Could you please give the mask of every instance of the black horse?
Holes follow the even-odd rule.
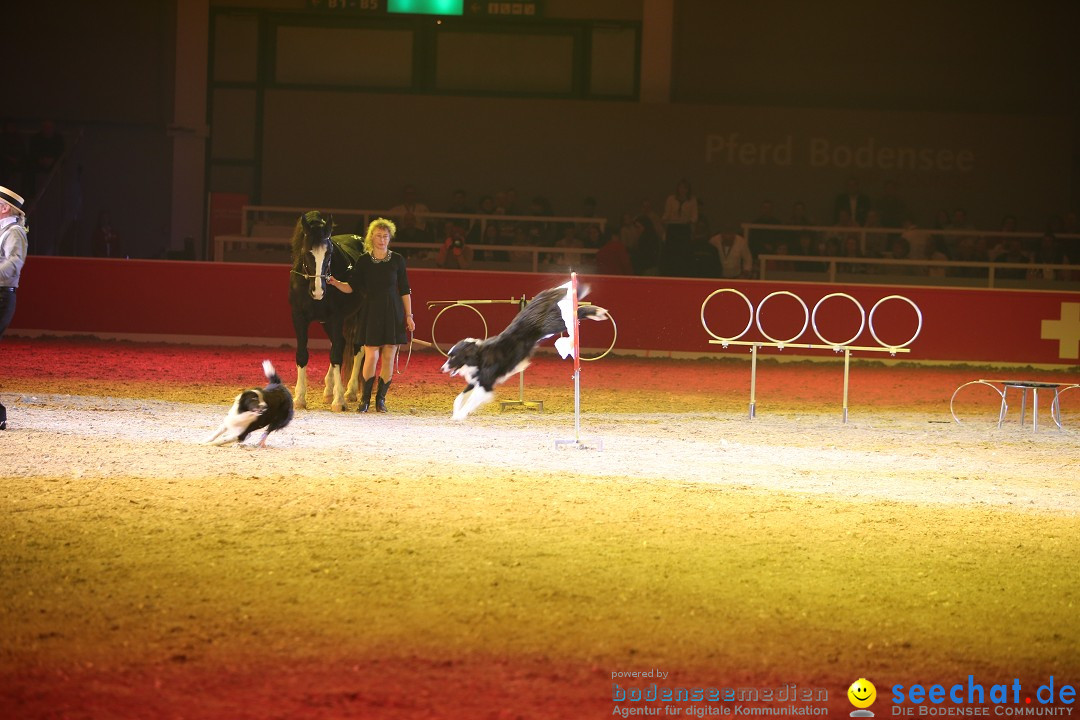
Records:
[[[364,299],[360,291],[345,292],[330,282],[331,277],[347,289],[353,265],[363,252],[363,238],[355,235],[332,236],[332,224],[317,211],[309,211],[298,219],[291,242],[292,260],[289,297],[296,340],[297,380],[293,396],[295,408],[306,408],[308,349],[308,332],[311,322],[319,322],[330,340],[330,367],[324,379],[324,396],[334,411],[344,410],[346,394],[342,384],[341,372],[346,349],[350,350],[345,370],[350,375],[349,398],[356,399],[356,373],[350,371],[360,362],[356,355],[362,351],[355,325]]]

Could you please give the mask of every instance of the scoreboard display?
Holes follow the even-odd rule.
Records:
[[[543,0],[520,0],[512,1],[488,0],[308,0],[309,8],[322,11],[386,16],[399,15],[427,15],[443,17],[481,17],[517,19],[541,18]]]

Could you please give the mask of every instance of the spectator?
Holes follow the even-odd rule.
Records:
[[[604,275],[632,275],[634,271],[629,252],[621,237],[621,233],[616,231],[607,231],[605,241],[598,251],[595,260],[597,273]]]
[[[950,248],[950,254],[953,260],[963,262],[985,262],[991,259],[984,247],[979,244],[977,236],[967,235],[955,237],[953,243],[945,245]],[[953,269],[952,275],[963,277],[978,277],[984,274],[984,269],[977,267],[960,267]]]
[[[92,248],[93,257],[125,257],[120,237],[113,226],[110,213],[106,209],[99,212],[97,223],[93,233],[91,242]]]
[[[543,220],[535,220],[527,223],[523,229],[520,225],[515,232],[515,244],[517,244],[517,230],[524,230],[529,237],[531,245],[547,246],[553,243],[551,223]],[[545,196],[533,196],[528,214],[538,218],[552,217],[553,213],[550,202]]]
[[[796,245],[792,254],[799,256],[815,256],[820,255],[819,249],[814,234],[807,232],[803,232],[799,234]],[[794,270],[801,272],[822,272],[825,266],[821,263],[802,261],[796,261],[794,264]],[[823,244],[820,250],[824,250]]]
[[[596,218],[597,214],[596,210],[597,202],[591,195],[583,199],[583,204],[580,218]],[[584,222],[577,224],[576,229],[579,235],[583,237],[586,232],[588,227],[594,223]]]
[[[986,262],[992,258],[986,247],[985,238],[967,234],[958,234],[950,237],[953,250],[952,255],[955,260],[971,262]],[[966,210],[962,208],[956,208],[953,212],[950,222],[946,225],[946,229],[955,231],[964,232],[975,230],[974,226],[968,218]],[[974,267],[958,268],[955,273],[960,276],[975,277],[981,277],[984,272],[982,268]],[[1019,270],[1021,278],[1025,272]]]
[[[864,256],[861,250],[858,236],[847,234],[842,237],[842,243],[840,252],[840,256],[847,258],[860,258]],[[862,264],[847,263],[838,264],[837,271],[845,273],[866,273],[866,265]]]
[[[710,241],[707,224],[699,221],[699,225],[705,225],[706,233],[695,233],[691,243],[689,272],[687,277],[708,278],[716,278],[723,275],[718,250]]]
[[[749,235],[749,246],[752,253],[756,256],[763,254],[771,254],[777,245],[785,236],[784,231],[778,231],[774,229],[754,229]],[[774,225],[779,225],[780,222],[774,213],[772,200],[765,199],[760,204],[758,214],[753,220],[753,224]]]
[[[689,252],[693,226],[698,221],[698,202],[687,179],[683,179],[678,182],[675,192],[667,198],[662,218],[665,229],[664,251],[661,271],[668,275],[684,275],[689,262]]]
[[[479,222],[474,223],[470,229],[467,238],[470,243],[475,245],[487,242],[487,227],[494,224],[489,220],[483,223]],[[489,195],[485,195],[480,198],[476,212],[478,215],[495,215],[495,202],[493,196]],[[493,239],[492,244],[496,244]]]
[[[513,186],[504,190],[504,206],[505,214],[514,216],[521,214],[521,209],[518,205],[518,198],[516,189]]]
[[[793,226],[810,226],[814,224],[808,213],[804,201],[796,201],[793,205],[787,224]],[[778,240],[782,240],[782,244],[786,245],[789,251],[798,244],[798,237],[804,231],[797,228],[792,230],[778,233]]]
[[[792,205],[792,210],[788,224],[796,226],[809,226],[814,224],[807,211],[806,204],[802,201],[797,201]]]
[[[466,190],[460,189],[455,189],[452,193],[451,201],[446,209],[447,213],[458,215],[468,215],[473,214],[473,210],[468,203]],[[449,225],[450,219],[441,221],[435,223],[437,227],[438,237],[446,237],[450,230]],[[457,221],[463,224],[466,229],[466,235],[471,237],[474,222],[470,219],[458,218]]]
[[[533,253],[527,250],[509,251],[509,261],[517,265],[527,265],[531,270],[532,264]],[[531,237],[523,226],[518,226],[515,231],[515,236],[512,244],[519,247],[536,246],[538,243],[532,241]]]
[[[889,235],[883,232],[864,232],[865,246],[860,248],[866,257],[882,257],[891,246],[891,240]],[[871,209],[867,212],[865,224],[863,224],[864,229],[877,228],[882,227],[878,213],[876,209]]]
[[[635,220],[635,224],[638,235],[637,245],[631,254],[631,258],[635,274],[640,275],[657,275],[659,271],[660,238],[650,218],[645,215],[639,215]]]
[[[937,261],[949,261],[951,258],[948,252],[947,245],[942,237],[937,235],[931,235],[928,240],[926,256],[928,260]],[[944,277],[948,274],[948,270],[946,266],[930,266],[927,271],[927,274],[932,277]]]
[[[905,202],[897,195],[897,183],[893,180],[887,180],[884,185],[884,192],[875,205],[878,211],[880,219],[880,226],[888,228],[901,228],[907,216]]]
[[[584,248],[585,245],[581,237],[577,234],[575,226],[571,224],[568,224],[563,227],[563,235],[555,242],[555,247],[559,248],[570,249]],[[583,255],[579,253],[560,253],[552,257],[552,262],[563,268],[573,269],[581,267]]]
[[[848,178],[845,192],[838,194],[834,200],[833,215],[834,224],[840,224],[841,211],[846,211],[848,215],[857,224],[862,225],[871,206],[870,198],[860,191],[859,182],[854,178]]]
[[[597,208],[597,202],[595,198],[591,196],[587,196],[583,200],[581,217],[589,218],[593,218],[597,216],[596,210]]]
[[[499,225],[495,222],[490,220],[485,224],[483,235],[480,244],[482,246],[501,245],[502,241],[499,232]],[[498,250],[485,250],[477,253],[475,259],[489,261],[502,261],[508,258],[506,251]]]
[[[741,278],[745,279],[751,277],[753,258],[748,244],[744,236],[734,233],[717,233],[710,238],[710,244],[717,249],[722,277],[728,279]]]
[[[927,231],[918,228],[916,224],[909,218],[903,222],[903,230],[899,236],[906,240],[910,249],[910,256],[913,258],[929,258],[932,251],[930,244],[930,237]],[[948,259],[946,257],[938,259]]]
[[[900,236],[895,236],[892,241],[886,256],[896,260],[911,260],[910,247],[906,239]],[[897,265],[889,268],[889,273],[896,275],[912,275],[915,268],[910,265]]]
[[[637,245],[638,233],[638,229],[635,223],[635,216],[630,212],[625,212],[622,215],[618,231],[622,243],[628,251],[632,251]]]
[[[826,253],[823,248],[819,247],[819,254],[824,255],[838,253],[840,248],[843,247],[844,241],[847,236],[853,236],[858,240],[861,234],[857,232],[846,232],[838,228],[857,228],[858,224],[854,220],[849,213],[847,209],[839,209],[835,223],[836,229],[831,229],[824,232],[823,239],[826,245],[832,244],[837,251],[833,253]]]
[[[795,263],[789,260],[775,260],[769,265],[774,272],[790,273],[795,271]],[[776,254],[786,256],[790,254],[790,248],[789,243],[783,242],[778,245],[775,251]]]
[[[451,201],[447,208],[447,213],[462,214],[472,214],[473,210],[468,201],[468,193],[463,189],[455,189],[452,193]]]
[[[424,229],[419,228],[415,223],[419,222],[420,216],[410,213],[405,213],[402,217],[397,227],[397,233],[394,239],[400,245],[407,243],[432,243],[432,238],[428,232]],[[402,248],[401,253],[404,257],[411,252],[409,249]]]
[[[597,249],[604,244],[604,240],[600,226],[596,224],[590,224],[585,227],[583,235],[583,247]]]
[[[997,236],[992,247],[987,251],[988,259],[993,260],[1006,252],[1006,246],[1009,238],[1005,236]],[[1015,217],[1011,215],[1006,215],[1002,220],[999,229],[1000,232],[1009,233],[1015,233],[1017,230],[1017,222]]]
[[[388,213],[397,220],[399,226],[405,225],[406,218],[411,218],[410,225],[417,233],[427,235],[427,216],[430,212],[428,207],[417,199],[417,192],[414,186],[410,184],[405,186],[402,191],[402,202],[390,209]],[[395,238],[401,242],[404,238],[400,237]]]
[[[1064,253],[1060,242],[1054,234],[1047,232],[1040,239],[1038,247],[1034,255],[1033,262],[1044,265],[1067,264],[1070,260]],[[1051,268],[1041,267],[1032,271],[1030,279],[1054,280],[1059,278],[1064,271]]]
[[[653,228],[660,238],[662,244],[664,240],[664,224],[661,215],[657,213],[651,200],[644,199],[639,202],[637,216],[644,216],[650,219]]]
[[[464,223],[459,220],[451,219],[447,224],[447,235],[438,253],[436,260],[437,267],[447,269],[469,269],[473,259],[473,248],[466,243],[466,234]]]
[[[993,261],[1004,263],[1016,263],[1027,264],[1032,262],[1032,258],[1023,248],[1020,240],[1016,238],[1008,238],[1005,243],[1004,252],[997,256]],[[1012,267],[1008,268],[996,268],[995,273],[996,277],[1002,279],[1022,280],[1028,275],[1028,269]]]

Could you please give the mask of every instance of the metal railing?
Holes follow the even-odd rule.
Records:
[[[999,238],[1027,240],[1037,240],[1045,234],[1041,232],[997,231],[921,228],[923,227],[904,228],[821,225],[786,225],[776,224],[742,223],[743,233],[748,242],[754,230],[795,235],[802,233],[837,235],[858,235],[861,253],[867,251],[866,242],[868,236],[901,236],[905,233],[914,231],[928,236]],[[1062,233],[1054,235],[1058,240],[1067,239],[1080,240],[1080,233]]]
[[[489,223],[557,226],[564,225],[595,225],[602,231],[606,228],[607,218],[596,217],[514,215],[428,211],[421,213],[415,213],[414,217],[425,224],[451,219],[464,221],[467,227],[478,227],[482,239]],[[308,207],[244,205],[241,215],[241,235],[290,234],[299,216],[313,209]],[[387,217],[399,223],[399,214],[388,209],[327,208],[319,210],[325,215],[332,216],[341,233],[350,222],[357,233],[375,217]]]
[[[587,267],[598,250],[594,248],[471,244],[467,246],[475,253],[502,252],[510,256],[508,260],[492,261],[476,260],[470,261],[470,266],[476,269],[496,269],[538,272],[542,270],[569,269],[579,270]],[[219,235],[214,238],[214,260],[222,261],[231,248],[240,247],[259,246],[264,249],[280,250],[287,259],[290,248],[290,237],[231,235]],[[433,265],[434,259],[442,247],[442,243],[426,243],[402,241],[393,241],[394,249],[409,250],[410,264],[421,267],[429,264]],[[564,262],[566,255],[575,258],[577,262]],[[515,255],[520,257],[527,255],[528,259],[514,260]],[[420,262],[414,263],[417,258]]]
[[[1045,263],[1033,258],[1023,262],[991,260],[945,260],[926,258],[851,257],[832,253],[825,255],[802,255],[772,253],[755,256],[758,279],[776,279],[777,272],[824,274],[826,282],[835,283],[841,276],[846,283],[865,276],[867,282],[873,282],[882,275],[898,275],[910,280],[921,278],[933,284],[975,284],[991,288],[998,286],[999,280],[1032,282],[1043,281],[1057,285],[1080,283],[1080,258],[1069,257],[1070,263]],[[742,223],[743,232],[748,241],[753,231],[768,232],[773,240],[782,233],[789,239],[809,232],[820,243],[822,236],[857,236],[860,253],[866,255],[869,238],[875,241],[901,237],[913,232],[922,235],[929,244],[932,238],[974,238],[1021,241],[1029,247],[1046,233],[945,229],[866,227],[856,226],[789,225]],[[1053,235],[1057,240],[1075,240],[1080,248],[1080,233],[1062,233]]]
[[[986,287],[994,288],[998,278],[997,271],[1015,269],[1025,271],[1025,278],[1000,278],[1012,280],[1027,279],[1027,273],[1042,273],[1046,280],[1045,274],[1060,275],[1060,280],[1067,281],[1074,277],[1080,280],[1080,265],[1066,264],[1023,263],[983,261],[905,260],[898,259],[833,256],[817,256],[778,254],[763,254],[758,256],[758,279],[764,280],[769,279],[767,269],[770,263],[774,263],[774,272],[783,272],[776,265],[786,266],[794,264],[803,265],[801,269],[797,267],[785,272],[811,272],[824,273],[828,283],[836,283],[841,274],[849,281],[852,275],[867,275],[868,283],[876,277],[854,268],[861,266],[880,267],[885,275],[890,269],[907,268],[925,272],[918,275],[910,272],[907,277],[923,277],[946,284],[949,279],[960,279],[957,275],[949,275],[949,269],[986,269]],[[964,279],[980,278],[982,273],[975,275],[964,275]],[[808,269],[806,265],[824,267],[818,270]],[[941,274],[933,274],[933,268],[942,268]]]

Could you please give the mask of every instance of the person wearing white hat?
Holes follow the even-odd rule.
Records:
[[[3,336],[14,314],[16,302],[16,292],[27,251],[27,230],[23,208],[24,198],[8,188],[0,186],[0,339]],[[0,402],[0,430],[6,429],[6,409]]]

